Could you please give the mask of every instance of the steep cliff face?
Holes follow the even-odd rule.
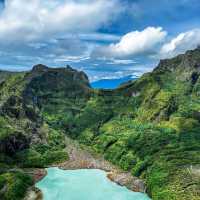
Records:
[[[194,104],[191,105],[189,102],[191,99],[191,102],[197,101],[200,93],[199,87],[200,79],[200,48],[190,51],[171,59],[161,60],[158,66],[154,70],[153,72],[145,74],[139,79],[130,83],[125,84],[117,89],[114,93],[116,95],[121,95],[129,97],[135,97],[139,105],[141,111],[140,116],[145,120],[158,120],[169,119],[170,115],[177,111],[182,104],[188,103],[188,108],[193,109]],[[194,109],[194,114],[198,119],[198,111]]]
[[[76,104],[76,99],[84,102],[90,95],[90,90],[91,90],[87,76],[83,72],[79,72],[69,67],[65,68],[59,68],[53,69],[43,65],[36,65],[30,72],[18,74],[12,73],[1,83],[1,106],[0,110],[1,116],[10,127],[14,130],[21,131],[21,136],[14,131],[0,142],[0,146],[2,151],[10,155],[16,152],[27,148],[31,144],[38,142],[43,143],[46,137],[40,130],[45,124],[42,113],[45,112],[55,114],[55,116],[61,112],[67,111],[67,104],[71,102],[70,108]]]
[[[92,89],[91,89],[87,75],[85,73],[75,70],[68,66],[65,68],[49,68],[45,66],[41,65],[33,66],[33,69],[30,73],[26,74],[25,79],[27,82],[26,87],[23,92],[23,96],[27,104],[33,107],[38,108],[46,122],[51,126],[58,127],[65,126],[68,118],[72,118],[80,112],[81,108],[85,106],[92,93]]]
[[[23,95],[27,102],[32,102],[32,104],[36,104],[40,107],[46,104],[51,104],[53,100],[59,100],[63,99],[63,101],[67,99],[73,99],[73,100],[81,98],[89,98],[91,89],[89,83],[87,76],[83,72],[79,72],[69,67],[63,68],[49,68],[42,65],[38,65],[33,67],[32,71],[26,74],[25,79],[27,83],[26,87],[23,92]]]
[[[184,54],[179,55],[171,59],[169,59],[161,60],[158,66],[154,70],[154,72],[164,72],[169,71],[173,72],[180,73],[179,76],[183,74],[184,71],[184,75],[187,71],[189,73],[186,75],[189,75],[194,72],[200,73],[200,58],[199,54],[200,52],[200,48],[196,48],[198,49],[188,51]]]

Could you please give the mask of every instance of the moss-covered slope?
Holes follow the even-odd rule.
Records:
[[[125,84],[119,88],[113,91],[97,91],[95,96],[90,99],[85,107],[75,119],[74,127],[69,134],[77,133],[77,138],[82,142],[90,146],[96,151],[104,154],[106,158],[126,170],[130,170],[134,176],[138,176],[147,181],[148,192],[154,200],[195,200],[200,199],[200,95],[200,48],[168,60],[162,60],[152,73],[145,74],[139,79],[133,82]]]

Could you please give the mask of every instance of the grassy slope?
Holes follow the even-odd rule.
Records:
[[[138,176],[146,180],[148,191],[154,200],[195,200],[200,199],[200,179],[199,175],[200,163],[200,122],[200,86],[199,70],[200,56],[200,50],[188,52],[186,55],[179,56],[171,60],[162,61],[153,73],[146,74],[138,80],[130,84],[125,85],[115,91],[100,91],[92,98],[88,101],[87,105],[75,119],[73,128],[69,133],[76,137],[82,142],[88,145],[91,145],[94,150],[104,154],[106,158],[126,170],[130,170],[134,176]]]

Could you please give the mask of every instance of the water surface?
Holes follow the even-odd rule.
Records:
[[[91,83],[91,86],[96,89],[115,89],[121,85],[123,83],[125,83],[129,81],[137,79],[137,77],[134,77],[131,75],[123,77],[122,78],[110,79],[104,79],[96,81]]]
[[[106,172],[96,169],[67,170],[63,170],[56,168],[47,168],[48,173],[46,177],[36,184],[36,188],[37,187],[42,190],[44,196],[44,200],[150,200],[145,194],[133,192],[129,190],[125,187],[122,187],[111,181],[106,177]]]

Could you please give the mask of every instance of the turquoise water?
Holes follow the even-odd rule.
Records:
[[[120,84],[128,82],[128,81],[137,79],[137,77],[133,77],[133,75],[128,75],[130,76],[121,77],[123,78],[109,79],[104,79],[96,81],[91,83],[91,86],[96,89],[114,89],[118,87],[119,85],[120,87]]]
[[[106,172],[99,170],[93,169],[71,170],[63,170],[56,168],[48,168],[48,174],[46,177],[36,184],[36,188],[37,187],[42,190],[44,196],[44,200],[150,200],[145,194],[133,192],[124,187],[122,187],[110,181],[106,176]]]

